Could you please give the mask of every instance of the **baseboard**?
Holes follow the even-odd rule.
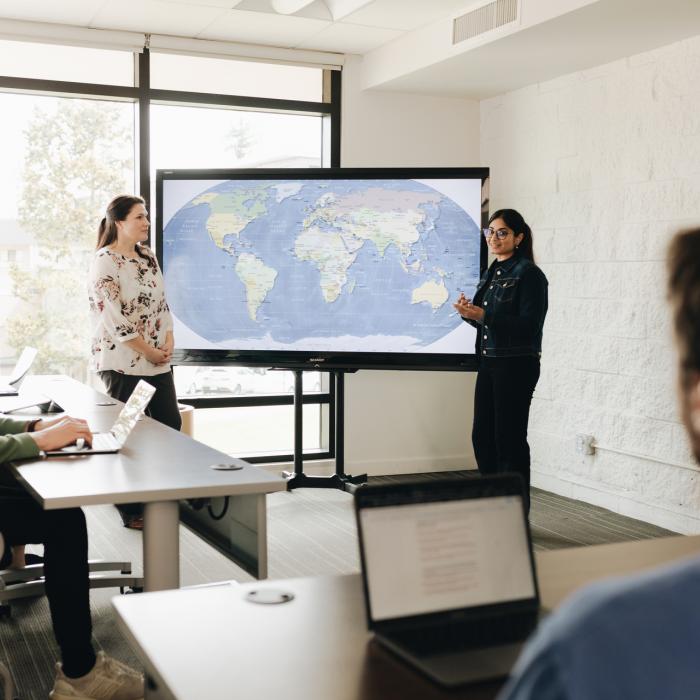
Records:
[[[625,516],[633,518],[681,534],[689,535],[700,534],[700,516],[676,511],[657,504],[646,503],[629,494],[605,491],[593,484],[589,484],[562,479],[555,475],[532,471],[532,485],[559,495],[579,500],[597,506],[602,507]]]

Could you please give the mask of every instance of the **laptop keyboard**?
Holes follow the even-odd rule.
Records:
[[[119,445],[114,436],[110,433],[95,433],[93,436],[92,450],[119,450]]]
[[[435,652],[473,648],[482,648],[506,644],[524,640],[534,628],[537,618],[535,613],[530,611],[502,616],[457,622],[450,624],[399,631],[392,631],[391,638],[406,648],[416,653],[423,655]]]

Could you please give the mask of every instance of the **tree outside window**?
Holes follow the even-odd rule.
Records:
[[[86,379],[90,337],[86,283],[89,266],[96,243],[97,227],[107,204],[116,194],[133,192],[133,104],[92,100],[56,98],[42,98],[34,108],[24,130],[24,157],[18,206],[18,220],[20,227],[34,238],[36,249],[32,264],[27,266],[12,265],[10,269],[14,296],[23,302],[6,321],[7,343],[18,352],[27,344],[39,348],[36,372],[64,373],[79,379]]]

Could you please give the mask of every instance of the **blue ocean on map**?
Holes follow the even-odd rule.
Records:
[[[203,191],[178,209],[163,231],[163,264],[168,302],[174,315],[195,334],[222,348],[297,349],[335,349],[347,350],[350,337],[362,351],[393,352],[398,350],[419,352],[452,332],[462,323],[451,305],[462,290],[469,296],[479,277],[480,227],[464,209],[440,191],[413,180],[299,180],[229,180]]]

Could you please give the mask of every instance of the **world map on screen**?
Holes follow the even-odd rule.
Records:
[[[229,349],[270,349],[383,352],[431,352],[435,344],[462,324],[451,304],[459,293],[475,288],[479,273],[480,230],[470,215],[449,197],[422,182],[411,180],[299,180],[227,180],[204,190],[182,205],[166,223],[163,233],[163,265],[168,302],[175,317],[191,331],[214,346]],[[472,348],[457,347],[439,352],[472,353]]]

